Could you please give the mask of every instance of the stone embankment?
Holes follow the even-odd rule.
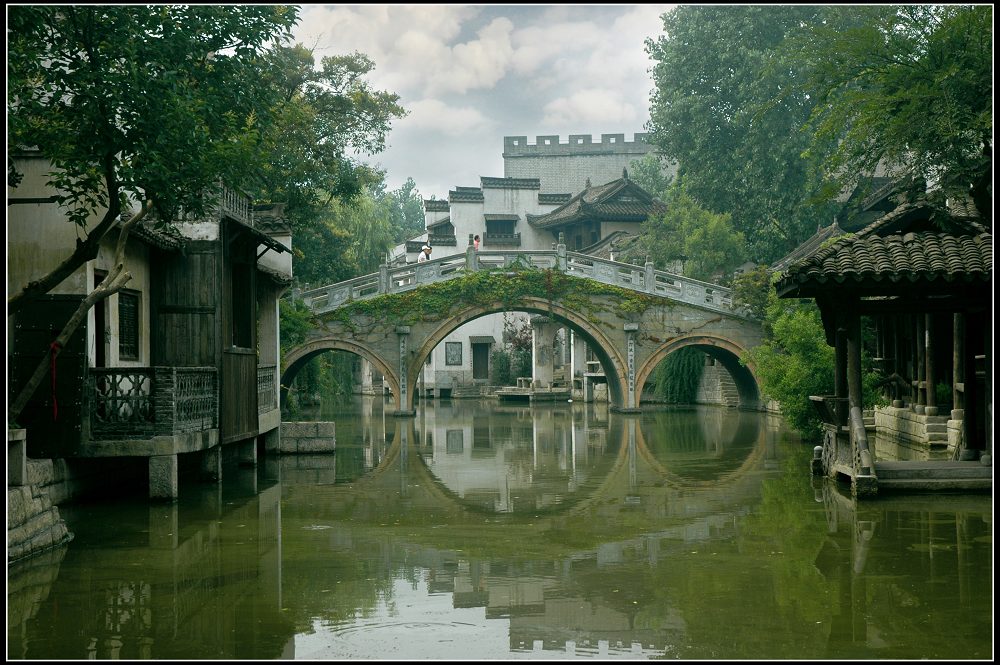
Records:
[[[26,459],[25,430],[15,429],[8,432],[7,560],[11,562],[41,553],[70,541],[72,536],[45,488],[46,477],[52,475],[52,460],[30,460]]]

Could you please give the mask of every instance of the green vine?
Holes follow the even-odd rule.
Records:
[[[568,276],[556,269],[516,268],[511,269],[479,270],[448,281],[431,284],[404,293],[380,295],[370,299],[350,302],[325,315],[328,320],[337,321],[354,331],[361,316],[373,321],[392,321],[401,325],[411,325],[421,321],[440,320],[471,306],[489,307],[499,304],[504,310],[517,310],[528,297],[539,297],[585,316],[593,323],[600,323],[599,314],[610,310],[620,317],[630,319],[637,317],[654,305],[673,305],[667,298],[640,293],[588,279]],[[608,297],[613,303],[610,307],[597,302],[595,297]]]

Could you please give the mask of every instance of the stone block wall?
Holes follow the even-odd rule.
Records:
[[[280,428],[280,442],[278,448],[279,454],[303,454],[334,453],[336,447],[335,422],[282,422]]]
[[[930,416],[916,413],[907,407],[888,407],[875,408],[874,419],[876,434],[876,459],[919,460],[942,460],[951,459],[954,452],[953,442],[957,443],[957,439],[950,434],[949,416],[945,415]]]

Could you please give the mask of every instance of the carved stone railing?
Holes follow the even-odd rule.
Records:
[[[317,315],[330,311],[350,301],[364,299],[387,293],[397,293],[460,276],[468,271],[496,269],[508,270],[515,266],[526,268],[558,270],[572,276],[591,279],[610,285],[664,297],[742,318],[750,318],[745,311],[733,308],[731,291],[724,287],[654,269],[652,263],[637,266],[567,251],[562,243],[552,250],[483,249],[477,252],[469,248],[467,252],[425,262],[394,267],[383,266],[378,273],[304,291],[299,296]]]
[[[217,374],[214,368],[141,367],[124,368],[90,368],[87,379],[87,410],[90,420],[90,437],[94,440],[125,439],[139,439],[212,429],[218,427],[218,397]]]
[[[278,408],[277,397],[277,388],[276,383],[277,369],[275,365],[269,365],[265,366],[258,366],[257,371],[258,407],[258,413],[265,413]]]

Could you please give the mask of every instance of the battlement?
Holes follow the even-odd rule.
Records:
[[[644,154],[653,150],[653,146],[649,141],[649,133],[636,132],[633,141],[625,141],[625,134],[601,134],[599,142],[595,142],[591,134],[569,134],[567,143],[560,143],[559,135],[536,135],[534,144],[528,144],[528,136],[505,136],[503,157],[530,157],[579,154],[622,154],[639,153]]]

